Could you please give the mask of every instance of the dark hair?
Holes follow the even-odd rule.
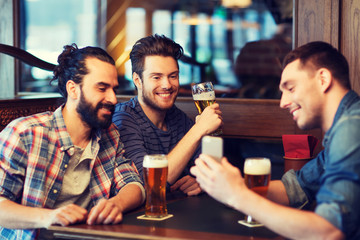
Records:
[[[166,57],[170,56],[176,60],[176,63],[183,55],[183,48],[178,44],[171,39],[163,35],[159,35],[155,34],[138,40],[134,45],[130,53],[130,57],[132,66],[132,73],[136,72],[142,79],[142,74],[144,70],[144,64],[146,56],[156,56],[158,55]]]
[[[349,74],[349,66],[347,61],[345,57],[336,49],[331,45],[327,43],[319,41],[314,41],[316,42],[311,42],[297,48],[288,53],[283,62],[283,69],[290,63],[298,59],[300,60],[301,67],[312,67],[316,70],[321,68],[325,68],[329,70],[333,76],[343,87],[347,89],[351,89]]]
[[[89,73],[88,69],[86,68],[86,64],[85,60],[88,58],[96,58],[102,61],[115,65],[113,58],[104,50],[100,48],[96,47],[90,47],[90,46],[79,49],[75,43],[71,45],[64,46],[63,52],[59,55],[58,60],[58,65],[54,69],[53,73],[54,75],[51,81],[52,82],[56,80],[58,81],[58,89],[60,93],[63,97],[66,103],[67,97],[66,84],[68,80],[73,80],[76,84],[81,84],[84,76]]]

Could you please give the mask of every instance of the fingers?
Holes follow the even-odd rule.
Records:
[[[175,191],[176,190],[185,182],[186,182],[186,178],[188,176],[186,176],[184,177],[183,177],[175,182],[170,188],[171,191]]]
[[[178,182],[177,180],[178,186],[176,186],[176,188],[171,189],[178,189],[187,194],[188,195],[196,195],[200,193],[201,191],[200,185],[199,184],[196,180],[196,179],[188,175],[179,180]]]
[[[213,176],[213,172],[202,159],[198,158],[195,162],[196,166],[191,168],[190,170],[193,175],[196,176],[196,180],[200,186],[200,187],[206,191],[208,191],[208,190],[215,178],[215,176]]]
[[[205,134],[210,134],[223,125],[223,122],[222,113],[219,108],[219,105],[215,103],[215,104],[208,106],[202,113],[202,114],[196,117],[196,124],[199,124],[200,127]]]
[[[116,205],[110,201],[106,199],[103,199],[99,201],[99,202],[96,206],[92,208],[90,212],[87,220],[87,224],[91,225],[98,224],[116,224],[122,221],[122,213]]]
[[[66,226],[72,224],[83,221],[85,220],[87,215],[87,211],[83,208],[74,204],[71,204],[54,210],[52,210],[51,215],[51,219],[49,226],[53,224],[58,224],[62,226]]]
[[[203,162],[205,162],[209,169],[210,168],[212,170],[218,170],[221,166],[221,164],[212,157],[208,155],[204,154],[200,154],[199,157]],[[225,159],[226,163],[227,161],[225,157],[224,156],[221,161]]]
[[[188,196],[194,196],[200,194],[202,191],[203,190],[199,187],[201,186],[198,187],[195,189],[188,192],[187,193]]]

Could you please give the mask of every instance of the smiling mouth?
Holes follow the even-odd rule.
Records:
[[[172,93],[168,92],[170,93],[157,93],[157,95],[159,95],[161,97],[166,98],[170,96],[171,96]]]
[[[299,106],[298,108],[292,109],[290,112],[290,113],[293,117],[294,121],[297,115],[297,113],[300,109]]]

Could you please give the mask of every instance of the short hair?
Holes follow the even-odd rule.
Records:
[[[74,43],[70,45],[65,45],[63,52],[59,55],[58,60],[58,65],[54,68],[52,82],[56,80],[58,81],[58,89],[60,93],[63,97],[65,102],[67,101],[67,95],[66,84],[68,80],[72,80],[78,84],[82,84],[83,77],[89,72],[86,66],[86,58],[96,58],[102,61],[115,65],[113,58],[104,50],[98,47],[90,47],[90,46],[79,49],[75,43]]]
[[[175,59],[178,67],[178,61],[183,55],[183,48],[179,44],[175,42],[171,39],[163,35],[159,35],[155,34],[156,35],[151,35],[138,40],[134,45],[130,54],[130,58],[132,66],[132,72],[138,74],[141,79],[144,70],[145,58],[147,56],[158,56],[171,57]]]
[[[283,62],[283,69],[290,63],[298,59],[300,60],[301,68],[307,67],[316,69],[324,68],[328,69],[340,85],[347,89],[351,89],[349,74],[349,67],[348,63],[346,59],[338,50],[328,43],[320,41],[316,41],[308,43],[297,48],[288,53]]]

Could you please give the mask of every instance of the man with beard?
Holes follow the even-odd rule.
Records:
[[[55,224],[64,226],[80,222],[85,222],[90,225],[97,224],[116,224],[122,220],[122,213],[138,206],[144,201],[144,189],[140,178],[134,166],[123,156],[124,150],[117,128],[112,122],[112,117],[117,100],[115,94],[115,90],[118,86],[117,73],[114,65],[114,61],[104,50],[94,47],[87,47],[80,49],[75,44],[65,47],[58,59],[58,64],[54,70],[54,80],[58,80],[58,88],[66,102],[54,112],[47,112],[17,119],[10,123],[0,134],[0,230],[1,236],[7,239],[29,239],[36,238],[39,232],[35,229],[45,228]]]
[[[139,94],[128,102],[120,103],[116,106],[113,122],[118,126],[122,140],[126,148],[125,156],[133,160],[141,176],[143,176],[142,162],[145,154],[166,154],[169,163],[168,180],[172,191],[180,190],[188,195],[200,194],[201,190],[194,178],[190,176],[189,169],[199,152],[199,144],[202,136],[212,133],[222,125],[221,113],[218,103],[206,108],[197,119],[196,124],[174,105],[179,89],[179,72],[178,59],[184,54],[181,46],[165,36],[154,35],[140,39],[134,45],[130,54],[134,82]]]
[[[191,171],[203,189],[216,199],[246,214],[250,215],[270,229],[290,239],[360,239],[360,98],[357,93],[351,90],[348,63],[344,56],[329,44],[324,42],[311,42],[292,51],[285,57],[280,85],[282,93],[280,108],[288,109],[298,127],[305,130],[319,128],[325,133],[323,143],[324,150],[298,171],[291,170],[285,173],[281,180],[271,181],[266,199],[247,188],[239,170],[233,166],[224,157],[220,164],[210,157],[205,155],[200,155]]]

